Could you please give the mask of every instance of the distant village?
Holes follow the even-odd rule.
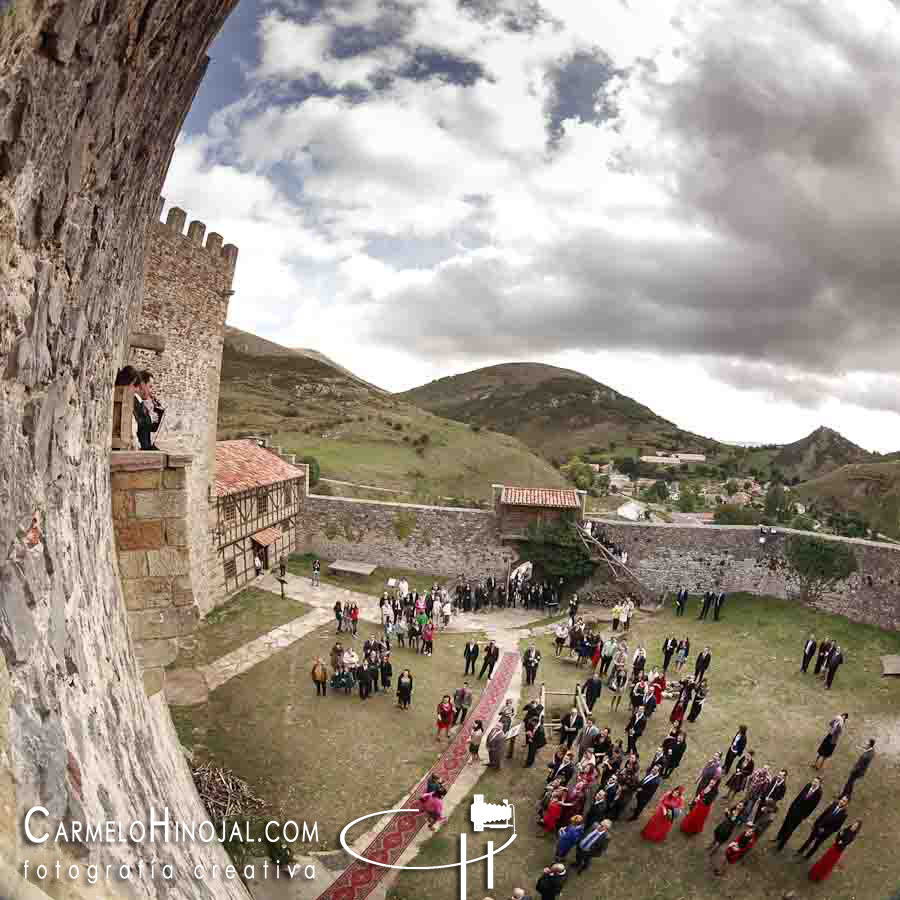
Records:
[[[819,520],[797,496],[792,496],[792,487],[777,481],[763,481],[751,476],[735,475],[727,478],[709,475],[717,467],[707,464],[707,455],[696,452],[656,453],[612,460],[604,464],[574,459],[560,469],[580,487],[587,489],[598,509],[632,521],[649,521],[667,523],[688,522],[718,524],[779,524],[810,531],[841,531],[831,523]]]

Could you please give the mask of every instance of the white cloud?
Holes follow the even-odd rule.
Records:
[[[265,15],[259,26],[260,64],[250,79],[250,93],[217,116],[207,137],[179,143],[166,191],[241,247],[234,312],[241,325],[287,343],[315,345],[374,381],[396,388],[491,360],[538,358],[586,371],[683,425],[724,438],[791,439],[823,418],[864,445],[896,450],[900,267],[895,251],[900,169],[895,150],[900,132],[900,15],[888,1],[744,4],[733,0],[660,0],[650,11],[645,4],[554,0],[541,22],[530,0],[495,0],[462,12],[456,0],[385,5],[361,0],[331,6],[311,24],[301,26],[284,12]],[[618,74],[597,88],[595,110],[616,109],[604,122],[554,96],[549,74],[577,54],[604,54]],[[552,148],[548,139],[548,104],[555,99],[567,117]],[[388,73],[394,79],[363,101],[346,93]],[[443,247],[442,258],[416,263],[416,246]],[[435,55],[418,61],[433,77],[408,69],[421,47]]]

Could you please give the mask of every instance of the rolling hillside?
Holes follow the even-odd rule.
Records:
[[[900,462],[880,462],[876,463],[845,465],[826,475],[806,482],[793,489],[796,495],[803,500],[816,506],[819,511],[834,511],[858,515],[883,534],[895,538],[900,538]]]
[[[337,493],[375,498],[430,502],[443,498],[489,500],[492,482],[551,487],[564,485],[562,475],[513,437],[441,418],[374,387],[315,351],[292,350],[229,327],[225,334],[218,418],[219,439],[255,432],[272,433],[274,442],[289,452],[318,457],[322,477],[396,490],[396,496],[332,485],[330,489]]]
[[[719,446],[717,442],[684,431],[632,399],[578,372],[536,363],[507,363],[440,379],[398,395],[403,400],[442,416],[491,428],[517,437],[546,458],[564,460],[577,453],[612,451],[612,455],[626,451],[665,449],[715,452]]]

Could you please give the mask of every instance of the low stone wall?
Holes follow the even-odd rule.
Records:
[[[785,544],[792,534],[809,534],[785,529],[761,542],[759,528],[750,526],[672,525],[598,520],[609,538],[628,552],[628,565],[647,587],[655,591],[672,590],[684,585],[693,593],[715,588],[726,591],[742,591],[786,597],[797,596],[798,585],[788,568],[784,556]],[[852,547],[858,561],[858,571],[823,598],[818,607],[856,621],[900,630],[900,545],[822,535],[823,539],[840,541]]]
[[[159,452],[112,452],[111,460],[112,513],[120,577],[136,659],[142,672],[145,691],[149,697],[163,688],[164,668],[177,656],[177,638],[192,633],[198,620],[198,610],[194,600],[188,516],[187,470],[190,466],[190,456],[174,456]]]
[[[518,558],[515,548],[506,546],[500,542],[496,518],[492,510],[463,509],[359,500],[310,494],[305,499],[300,526],[301,536],[298,543],[308,551],[332,560],[340,558],[450,576],[465,573],[474,577],[505,577],[508,565]]]

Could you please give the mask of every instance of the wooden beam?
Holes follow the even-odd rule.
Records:
[[[158,353],[162,353],[165,348],[165,337],[143,332],[131,332],[129,340],[130,348],[148,350]]]

